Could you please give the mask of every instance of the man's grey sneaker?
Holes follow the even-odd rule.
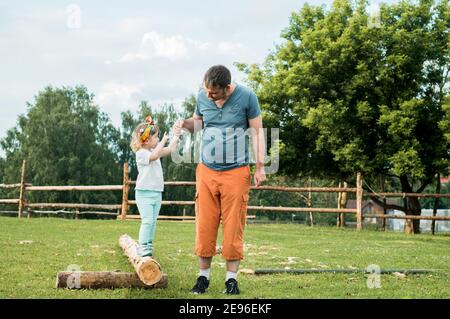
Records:
[[[207,288],[209,287],[209,280],[204,276],[199,276],[197,279],[197,281],[193,288],[191,290],[192,293],[197,294],[202,294],[206,292],[207,292]]]
[[[224,292],[227,294],[236,295],[240,293],[238,286],[238,282],[235,279],[231,278],[226,281],[225,286],[226,288]]]

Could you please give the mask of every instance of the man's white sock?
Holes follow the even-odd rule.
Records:
[[[226,281],[230,280],[228,279],[233,279],[237,280],[237,272],[235,272],[227,271],[226,276]]]
[[[199,276],[203,276],[207,278],[209,281],[211,268],[206,268],[208,269],[200,269]]]

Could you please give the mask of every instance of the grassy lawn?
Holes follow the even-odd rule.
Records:
[[[450,298],[450,235],[422,235],[408,236],[401,233],[388,233],[366,230],[359,234],[350,229],[338,229],[330,227],[314,227],[286,224],[255,225],[249,224],[246,230],[246,249],[241,268],[306,268],[329,269],[367,268],[371,264],[379,265],[382,269],[393,268],[403,268],[438,269],[433,274],[409,275],[403,277],[390,274],[381,276],[381,288],[371,290],[367,286],[368,276],[363,274],[310,274],[302,275],[282,274],[258,276],[247,274],[238,274],[242,298]],[[137,238],[139,221],[69,220],[53,218],[38,218],[20,221],[16,218],[0,217],[0,298],[224,298],[228,297],[222,293],[225,275],[224,260],[218,255],[213,261],[211,283],[208,294],[197,296],[189,293],[198,273],[196,258],[193,253],[194,233],[194,223],[159,222],[156,237],[156,257],[169,277],[168,289],[145,290],[141,289],[89,290],[74,291],[54,288],[56,273],[74,264],[86,271],[115,270],[134,271],[118,245],[118,237],[125,233]]]

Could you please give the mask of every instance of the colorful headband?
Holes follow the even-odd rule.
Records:
[[[147,124],[147,127],[140,130],[140,131],[141,137],[140,135],[141,142],[146,142],[150,136],[151,133],[154,132],[154,123],[151,116],[147,116],[145,120]]]

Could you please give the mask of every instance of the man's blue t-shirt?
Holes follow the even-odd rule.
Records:
[[[255,118],[261,114],[259,103],[255,93],[246,87],[237,84],[232,94],[221,108],[216,105],[215,102],[208,99],[203,89],[198,93],[195,114],[203,117],[204,127],[201,144],[201,162],[210,168],[216,170],[226,170],[250,164],[249,163],[249,146],[248,139],[250,135],[249,126],[249,120]]]

